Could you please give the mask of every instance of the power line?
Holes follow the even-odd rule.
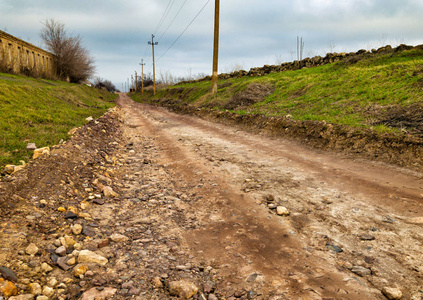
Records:
[[[175,0],[169,0],[169,2],[160,20],[158,25],[157,26],[155,31],[154,34],[156,34],[162,25],[163,25],[164,21],[169,13],[171,8],[172,7]]]
[[[188,1],[186,0],[185,0],[180,8],[168,26],[164,32],[160,37],[158,41],[160,41],[166,33],[177,17],[186,3]]]
[[[177,38],[171,45],[157,60],[158,61],[172,48],[181,37],[192,24],[201,13],[210,1],[211,0],[208,0],[205,4],[200,10],[190,23],[188,25]]]

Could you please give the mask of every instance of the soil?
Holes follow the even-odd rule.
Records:
[[[246,90],[234,94],[232,98],[224,105],[223,109],[233,110],[237,110],[244,109],[258,102],[264,101],[264,99],[274,91],[274,87],[269,84],[263,84],[253,83],[248,86]]]
[[[0,186],[1,233],[0,238],[0,266],[9,269],[16,277],[0,274],[15,285],[18,294],[49,294],[48,299],[89,299],[90,292],[102,299],[227,299],[386,299],[389,287],[403,294],[402,299],[423,299],[423,175],[421,171],[319,150],[286,138],[258,135],[236,127],[207,121],[194,116],[179,115],[162,108],[133,102],[124,94],[120,94],[117,108],[77,130],[72,139],[52,149],[51,155],[34,160],[23,170],[1,179]],[[89,250],[107,259],[106,263],[82,262],[83,250]],[[176,291],[171,287],[177,281],[183,287]],[[34,254],[28,247],[31,243],[38,246]],[[76,273],[85,263],[88,271]],[[33,283],[38,283],[43,292],[38,292]],[[0,281],[0,293],[6,293]],[[64,264],[55,261],[62,256]],[[82,232],[74,231],[81,224]]]
[[[420,103],[410,105],[404,108],[398,106],[386,107],[373,106],[367,110],[370,127],[382,124],[402,130],[400,133],[379,133],[372,128],[355,128],[344,125],[327,123],[323,121],[300,121],[292,119],[289,115],[284,117],[271,117],[260,114],[250,114],[244,115],[228,111],[215,110],[208,107],[197,107],[176,99],[162,98],[152,100],[152,104],[164,107],[172,111],[179,113],[198,116],[203,119],[228,125],[259,134],[286,139],[291,139],[312,147],[357,158],[363,158],[396,165],[419,171],[423,169],[423,144],[421,116],[422,107]],[[211,106],[216,104],[211,102]]]
[[[377,116],[375,120],[372,125],[377,125],[381,124],[390,126],[396,128],[400,129],[403,131],[423,139],[423,103],[416,103],[406,107],[402,107],[398,105],[388,107],[383,110],[375,111],[371,112],[376,116]]]

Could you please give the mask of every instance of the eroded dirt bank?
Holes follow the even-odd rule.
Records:
[[[332,151],[354,157],[363,158],[389,163],[419,171],[423,169],[423,147],[421,113],[423,108],[421,103],[409,107],[405,112],[399,107],[392,107],[386,111],[376,107],[366,112],[373,121],[367,125],[389,124],[400,129],[408,123],[413,130],[401,135],[389,133],[380,134],[369,128],[352,128],[347,126],[316,121],[300,121],[287,117],[270,117],[259,114],[251,114],[243,115],[227,111],[210,109],[206,106],[199,108],[174,99],[164,98],[153,101],[158,105],[179,113],[198,116],[207,120],[241,128],[256,133],[263,133],[269,136],[294,139],[302,143],[319,149]],[[181,98],[186,90],[182,89]],[[260,90],[256,93],[262,93],[267,91]],[[230,105],[227,109],[234,109]]]
[[[4,275],[7,281],[15,285],[17,293],[30,295],[47,294],[48,299],[90,299],[89,295],[111,299],[166,299],[177,298],[212,299],[386,299],[386,295],[402,294],[402,299],[420,299],[423,295],[422,277],[423,247],[423,173],[359,160],[351,160],[308,149],[291,142],[254,135],[229,127],[186,116],[177,115],[156,107],[135,103],[122,93],[118,101],[120,108],[79,129],[72,140],[55,148],[50,156],[36,160],[23,171],[2,179],[0,183],[1,232],[0,239],[0,265],[15,274],[16,278]]]

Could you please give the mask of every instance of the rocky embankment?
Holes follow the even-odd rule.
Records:
[[[377,55],[394,53],[414,49],[422,49],[423,45],[413,46],[403,44],[393,48],[389,45],[369,51],[363,49],[356,52],[345,53],[327,53],[325,57],[317,56],[310,58],[306,58],[300,61],[286,62],[279,65],[266,65],[262,67],[251,68],[249,71],[242,70],[226,73],[219,74],[218,79],[225,79],[243,77],[253,77],[264,76],[273,73],[296,70],[303,68],[308,68],[321,66],[337,62],[343,62],[347,64],[353,64],[363,59]],[[191,83],[211,80],[211,76],[207,76],[197,80],[185,81],[180,83]]]
[[[123,139],[117,115],[113,110],[98,120],[94,120],[74,132],[74,137],[66,143],[59,145],[11,175],[3,176],[0,182],[0,209],[1,213],[0,250],[0,299],[18,300],[79,299],[170,299],[174,297],[187,299],[195,294],[200,299],[217,299],[214,293],[219,271],[210,266],[196,264],[180,237],[175,221],[188,228],[194,226],[193,220],[184,220],[180,206],[190,195],[174,191],[161,166],[154,164],[155,145],[148,140],[140,140],[136,152],[131,142]],[[169,218],[168,212],[175,213],[176,218]],[[241,290],[240,297],[246,293]]]

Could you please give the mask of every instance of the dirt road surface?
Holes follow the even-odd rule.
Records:
[[[23,222],[18,222],[18,215],[28,222],[26,209],[14,207],[2,222],[3,236],[0,257],[0,264],[14,271],[22,280],[16,282],[19,293],[33,293],[29,282],[38,282],[43,288],[53,276],[62,286],[53,288],[55,295],[61,299],[87,299],[89,293],[110,293],[109,299],[168,299],[172,298],[223,299],[423,299],[423,173],[313,150],[291,141],[256,135],[189,116],[171,113],[160,108],[134,102],[122,93],[118,100],[119,109],[108,125],[104,120],[95,121],[101,128],[88,124],[76,138],[54,150],[41,164],[57,164],[48,170],[56,176],[37,175],[38,183],[28,186],[32,174],[41,168],[37,163],[29,166],[26,174],[0,184],[4,199],[20,198],[22,205],[38,205],[41,199],[46,199],[50,212],[37,209],[40,221],[46,229],[41,231],[26,224],[23,236],[18,234]],[[89,264],[86,276],[70,275],[74,271],[53,264],[48,255],[56,252],[65,236],[72,236],[81,245],[69,247],[68,257],[81,265],[80,253],[85,249],[95,252],[108,259],[107,265]],[[62,178],[61,173],[67,174],[59,187],[64,191],[61,203],[49,201],[60,195],[56,188],[42,184],[44,195],[40,190],[41,181],[48,181],[54,186],[54,177]],[[67,207],[72,205],[89,214],[63,219],[63,213],[56,210],[61,205]],[[24,270],[22,264],[34,268],[44,261],[53,266],[51,273]],[[29,243],[35,243],[39,249],[51,249],[31,256],[20,249],[26,249]],[[82,237],[73,231],[77,223],[94,233]],[[107,195],[103,185],[109,185],[118,195]],[[88,143],[102,135],[100,144]],[[183,287],[175,290],[172,286],[176,281]],[[110,124],[117,124],[114,133],[110,133]],[[78,159],[87,159],[82,168]]]

